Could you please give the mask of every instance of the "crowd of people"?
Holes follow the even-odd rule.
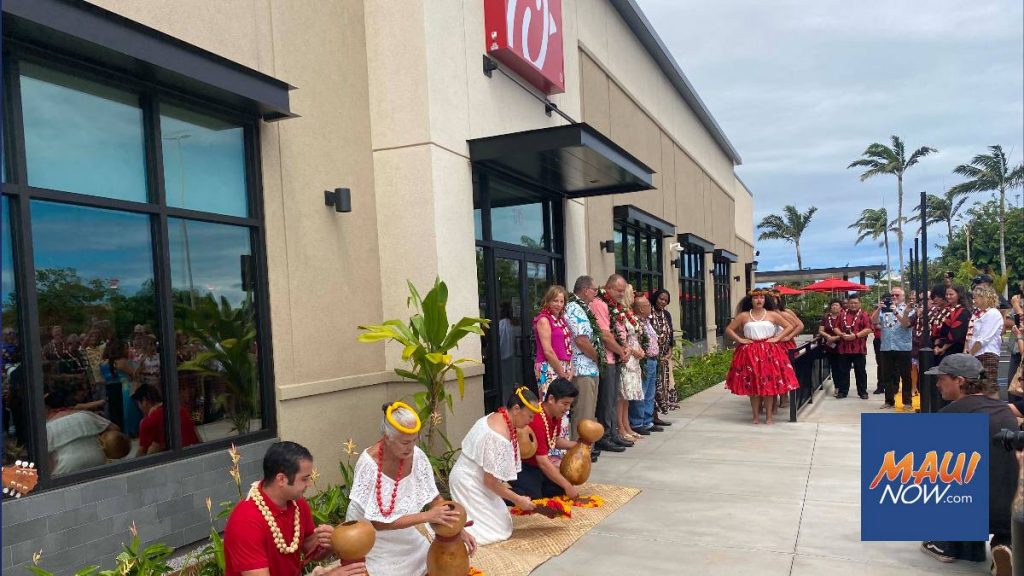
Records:
[[[118,337],[109,321],[98,320],[89,324],[85,332],[66,334],[62,325],[49,326],[44,332],[47,338],[41,349],[47,447],[51,473],[62,475],[101,465],[111,460],[111,451],[105,451],[99,437],[108,432],[117,432],[136,446],[133,456],[142,456],[162,451],[168,447],[165,430],[160,361],[157,338],[146,324],[136,324],[128,337]],[[24,438],[28,432],[30,408],[26,403],[25,387],[28,380],[17,334],[8,326],[3,333],[3,426],[8,440],[5,458],[28,459]],[[191,410],[183,405],[179,410],[183,447],[202,442]],[[179,354],[190,354],[189,347],[179,341]]]

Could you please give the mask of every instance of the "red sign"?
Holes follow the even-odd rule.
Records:
[[[562,23],[562,0],[485,0],[486,53],[514,71],[546,94],[564,93],[564,57]]]

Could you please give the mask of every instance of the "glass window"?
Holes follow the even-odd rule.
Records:
[[[0,377],[2,381],[2,423],[4,434],[4,465],[12,465],[17,460],[38,461],[37,457],[29,453],[30,407],[27,397],[27,376],[19,331],[18,299],[16,290],[12,248],[11,220],[9,216],[10,200],[5,196],[2,200],[0,226],[2,230],[2,246],[2,269],[0,273],[2,304],[2,359],[0,363]]]
[[[701,249],[693,246],[684,246],[684,250],[680,254],[680,293],[679,297],[681,314],[680,325],[683,331],[684,338],[691,341],[703,341],[706,337],[706,314],[705,301],[704,254]]]
[[[262,429],[261,391],[258,366],[260,347],[256,326],[255,291],[256,279],[252,256],[250,231],[244,227],[171,218],[168,223],[172,286],[175,310],[176,357],[178,365],[178,385],[184,446],[194,439],[211,440]]]
[[[156,398],[162,393],[149,216],[41,201],[32,201],[31,207],[38,313],[42,338],[43,384],[47,414],[46,429],[53,475],[63,475],[101,465],[112,459],[132,458],[154,451],[153,443],[164,439],[162,425],[144,432],[143,411],[133,397],[143,388],[154,391]],[[108,442],[106,455],[97,440],[97,436]]]
[[[720,335],[724,334],[724,330],[732,317],[731,306],[730,261],[722,260],[716,260],[714,264],[715,304],[715,309],[716,333]]]
[[[643,227],[636,226],[620,220],[615,223],[616,255],[616,272],[626,278],[637,292],[649,292],[658,289],[662,286],[662,265],[658,249],[662,239],[659,232]]]
[[[246,187],[243,127],[172,106],[162,105],[160,118],[166,198],[169,206],[243,217],[248,216]]]
[[[543,205],[539,203],[499,207],[491,206],[491,220],[492,240],[495,241],[524,246],[528,248],[546,249],[545,239]]]
[[[137,96],[25,62],[21,66],[21,99],[23,108],[25,148],[29,185],[38,187],[124,200],[147,201],[142,111]]]

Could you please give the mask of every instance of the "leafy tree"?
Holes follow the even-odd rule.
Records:
[[[961,264],[968,261],[966,248],[966,225],[971,228],[971,262],[978,269],[984,271],[994,271],[1001,266],[1001,251],[1004,247],[1001,243],[998,232],[1000,227],[998,216],[1000,209],[998,201],[994,199],[977,204],[966,212],[969,219],[967,224],[959,229],[943,250],[936,264],[931,265],[939,270],[938,279],[945,270],[957,271]],[[1024,271],[1024,209],[1009,206],[1005,212],[1006,216],[1004,224],[1006,237],[1009,241],[1005,244],[1005,259],[1010,279]]]
[[[1024,165],[1019,164],[1011,169],[1000,145],[989,146],[989,154],[977,154],[969,164],[963,164],[956,167],[954,173],[970,179],[950,189],[963,194],[990,191],[999,191],[998,218],[999,224],[999,262],[1001,275],[1007,276],[1006,237],[1006,213],[1005,198],[1007,190],[1024,186]]]
[[[809,207],[805,212],[801,213],[793,205],[786,205],[783,210],[783,215],[772,214],[765,216],[758,225],[758,229],[762,231],[758,239],[759,241],[768,240],[783,240],[795,245],[798,267],[803,270],[800,246],[800,240],[803,234],[817,210],[814,206]]]
[[[863,158],[854,161],[846,168],[867,168],[860,176],[861,181],[882,174],[896,175],[898,185],[897,189],[898,197],[897,230],[900,270],[905,270],[903,243],[904,239],[903,230],[903,183],[905,172],[919,162],[921,158],[937,151],[935,148],[924,146],[917,149],[907,158],[904,143],[897,135],[891,135],[891,147],[877,142],[870,144],[862,154]]]
[[[968,199],[966,194],[949,188],[941,197],[929,193],[926,198],[926,220],[925,224],[929,225],[943,223],[947,228],[947,241],[953,237],[953,223]],[[920,203],[914,207],[916,214],[908,219],[921,221]]]
[[[886,254],[886,271],[891,270],[889,231],[896,231],[895,222],[889,222],[886,209],[883,207],[878,209],[866,209],[862,211],[860,218],[847,228],[857,230],[858,236],[854,244],[858,244],[867,239],[878,240],[881,236],[884,240],[878,244],[884,246]],[[891,291],[892,286],[891,275],[887,273],[888,286]]]

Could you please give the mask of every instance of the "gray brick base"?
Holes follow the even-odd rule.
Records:
[[[41,567],[58,575],[69,574],[92,563],[109,569],[123,542],[130,540],[129,527],[134,521],[144,545],[161,542],[176,548],[207,538],[211,526],[205,503],[207,496],[212,500],[216,516],[219,502],[237,499],[236,487],[228,472],[230,460],[225,450],[134,472],[3,502],[2,569],[4,575],[28,574],[24,567],[32,563],[32,554],[42,550]],[[244,488],[261,476],[261,461],[266,450],[274,439],[239,447]],[[216,527],[224,528],[221,520]]]

